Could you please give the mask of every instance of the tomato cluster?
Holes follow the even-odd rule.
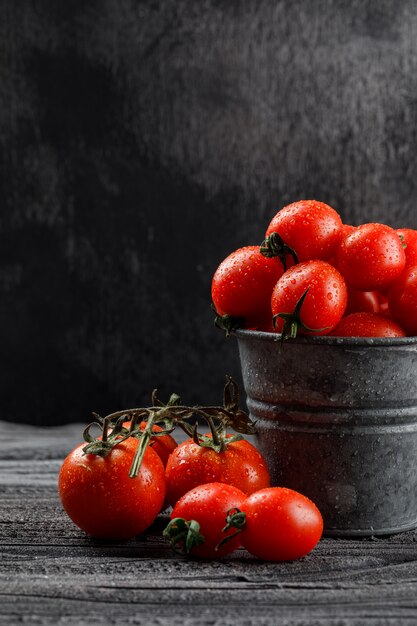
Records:
[[[285,340],[298,334],[369,337],[403,337],[417,334],[417,230],[403,228],[395,229],[381,223],[366,223],[355,227],[343,223],[338,213],[329,205],[313,200],[302,200],[284,207],[274,216],[266,230],[265,239],[261,246],[247,246],[234,251],[219,265],[212,278],[212,300],[217,315],[215,323],[229,333],[234,327],[280,333]]]
[[[311,551],[321,538],[323,527],[323,520],[320,512],[312,501],[301,494],[290,489],[278,487],[264,488],[247,496],[241,491],[229,485],[220,483],[209,483],[195,488],[184,495],[175,505],[171,515],[171,521],[163,533],[181,553],[207,558],[217,558],[230,553],[240,546],[244,547],[253,555],[260,559],[274,561],[286,561],[298,559]]]
[[[89,453],[83,445],[77,446],[65,459],[59,475],[59,494],[64,508],[73,522],[88,534],[103,539],[126,540],[142,532],[150,526],[160,511],[168,505],[172,505],[171,521],[163,533],[177,552],[205,558],[221,558],[242,545],[256,557],[266,560],[292,560],[308,554],[320,539],[323,528],[323,520],[316,506],[304,496],[292,490],[270,486],[269,472],[264,458],[252,444],[236,435],[221,435],[216,431],[188,439],[179,445],[156,424],[150,425],[151,445],[145,446],[138,474],[132,477],[132,463],[144,437],[129,436],[132,423],[125,421],[119,427],[104,428],[102,435],[88,444],[95,453]],[[138,428],[146,433],[146,422],[140,422]],[[214,433],[219,440],[214,442]]]
[[[199,445],[191,438],[178,445],[171,435],[156,436],[151,447],[147,448],[137,477],[129,478],[129,472],[139,441],[135,438],[128,438],[117,445],[106,455],[83,453],[84,445],[77,446],[64,461],[59,476],[59,491],[62,503],[67,513],[76,524],[87,533],[100,538],[129,538],[145,530],[153,521],[164,505],[174,506],[179,499],[194,487],[211,482],[227,483],[234,486],[241,492],[248,495],[270,485],[269,471],[262,455],[251,443],[244,439],[226,441],[223,451],[217,452],[211,446]],[[161,428],[155,425],[154,432],[161,432]],[[207,439],[211,439],[211,435],[204,435]]]

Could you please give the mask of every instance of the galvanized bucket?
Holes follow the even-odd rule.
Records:
[[[281,343],[279,334],[240,330],[235,332],[238,340],[243,378],[250,414],[257,422],[258,444],[269,465],[273,484],[290,487],[310,497],[320,509],[324,518],[325,534],[335,536],[368,536],[396,533],[417,527],[417,338],[368,338],[302,337]]]

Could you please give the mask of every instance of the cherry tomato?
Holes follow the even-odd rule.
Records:
[[[282,314],[287,316],[286,320],[279,317],[275,318],[275,327],[277,332],[284,332],[285,335],[294,337],[297,331],[303,334],[327,334],[338,324],[345,310],[347,301],[347,290],[345,282],[340,273],[331,265],[323,261],[309,261],[291,267],[278,281],[273,291],[271,302],[273,315]],[[303,296],[305,296],[299,311],[295,311]]]
[[[404,337],[406,332],[394,321],[382,315],[365,312],[358,312],[345,316],[339,323],[330,334],[333,336],[346,337]]]
[[[336,259],[337,266],[349,286],[355,289],[365,291],[383,290],[399,277],[405,266],[405,255],[400,238],[395,230],[384,224],[370,223],[355,228],[348,236],[344,238],[337,250]]]
[[[270,222],[266,232],[266,238],[274,232],[279,234],[285,244],[295,251],[299,262],[310,260],[328,260],[335,252],[342,234],[342,222],[340,216],[333,208],[326,204],[315,200],[300,200],[281,209]]]
[[[170,435],[161,435],[163,436],[156,437],[151,440],[151,446],[153,450],[157,453],[165,467],[169,456],[173,450],[177,447],[177,443],[174,438]],[[159,426],[156,423],[153,427],[153,432],[161,432],[163,429]],[[140,422],[140,429],[144,430],[147,422]],[[130,422],[124,422],[123,425],[124,427],[129,429],[130,426]]]
[[[348,287],[348,297],[345,315],[348,315],[352,313],[364,312],[375,313],[379,313],[381,308],[379,292],[373,291],[359,291]]]
[[[177,537],[184,532],[184,521],[188,526],[186,536],[180,539],[180,551],[195,556],[206,558],[219,558],[232,552],[241,545],[239,534],[217,549],[217,545],[226,537],[235,534],[232,528],[227,533],[221,532],[226,524],[227,512],[231,509],[240,508],[246,497],[245,493],[230,485],[216,482],[197,486],[181,497],[174,507],[170,517],[172,521],[164,532],[164,536],[170,539],[174,548],[178,541]],[[197,522],[197,527],[194,523],[189,530],[191,521]]]
[[[237,250],[228,256],[217,269],[212,280],[212,300],[218,316],[228,316],[242,320],[242,325],[246,328],[260,328],[271,323],[270,299],[273,287],[283,272],[282,264],[278,258],[267,258],[260,253],[258,246],[248,246]]]
[[[352,225],[348,224],[343,224],[342,227],[342,232],[341,239],[340,241],[354,231],[356,227]]]
[[[417,335],[417,264],[406,269],[400,277],[391,287],[388,298],[390,312],[394,320],[398,322],[404,329],[408,335],[413,336]]]
[[[379,306],[379,314],[383,315],[389,318],[391,317],[390,311],[389,308],[388,297],[380,292],[375,292],[378,294]]]
[[[226,450],[222,452],[217,452],[211,448],[198,445],[192,439],[188,439],[177,447],[170,455],[166,468],[167,500],[172,506],[187,492],[198,485],[215,482],[231,484],[247,494],[251,493],[269,485],[270,481],[269,472],[265,461],[260,452],[250,443],[243,439],[227,444]]]
[[[271,487],[259,491],[249,496],[238,509],[246,514],[246,520],[240,538],[243,546],[253,555],[263,560],[278,561],[285,561],[297,559],[309,553],[316,545],[320,539],[323,529],[323,520],[320,512],[314,503],[305,496],[291,489],[278,487]]]
[[[400,237],[401,242],[404,249],[406,260],[406,267],[409,267],[417,265],[417,230],[406,228],[403,228],[395,230]]]
[[[127,539],[143,532],[154,520],[163,505],[165,493],[165,484],[164,467],[158,455],[150,447],[146,450],[140,471],[137,477],[132,479],[127,476],[139,441],[132,438],[126,440],[114,447],[108,455],[104,458],[94,454],[83,454],[83,444],[74,449],[64,461],[59,474],[59,493],[64,509],[75,524],[87,533],[98,538],[115,539]]]

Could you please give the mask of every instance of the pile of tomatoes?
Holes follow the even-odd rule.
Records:
[[[218,452],[208,445],[200,445],[190,438],[178,445],[172,436],[167,434],[157,435],[162,430],[156,425],[152,428],[155,435],[151,446],[147,447],[137,476],[129,479],[129,472],[139,441],[134,437],[129,437],[116,445],[105,455],[85,453],[83,444],[74,449],[63,462],[59,477],[59,493],[64,509],[77,526],[94,537],[115,540],[125,540],[141,533],[150,526],[160,511],[169,505],[173,507],[170,523],[163,533],[176,551],[206,558],[220,558],[243,545],[256,557],[268,560],[292,560],[305,555],[316,545],[322,535],[323,523],[319,510],[309,499],[290,489],[270,487],[270,476],[265,460],[257,449],[245,439],[225,441],[225,450]]]
[[[228,332],[235,328],[242,328],[281,333],[285,340],[298,334],[368,337],[400,337],[417,335],[417,231],[409,228],[394,229],[381,223],[367,223],[356,227],[343,223],[338,213],[329,205],[313,200],[302,200],[284,207],[272,219],[265,233],[265,240],[261,246],[249,246],[238,249],[227,257],[216,270],[212,282],[212,301],[217,314],[216,323]]]

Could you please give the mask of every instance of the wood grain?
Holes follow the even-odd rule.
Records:
[[[410,625],[417,623],[417,533],[411,532],[386,538],[362,540],[323,539],[312,553],[301,560],[289,563],[269,563],[258,561],[241,549],[226,560],[216,562],[180,559],[170,551],[160,536],[168,515],[163,513],[145,534],[125,543],[100,542],[88,538],[71,523],[61,508],[57,493],[57,476],[63,457],[79,439],[80,424],[52,429],[21,427],[5,437],[10,425],[0,421],[0,624],[106,624],[230,626],[317,625],[351,626]]]

